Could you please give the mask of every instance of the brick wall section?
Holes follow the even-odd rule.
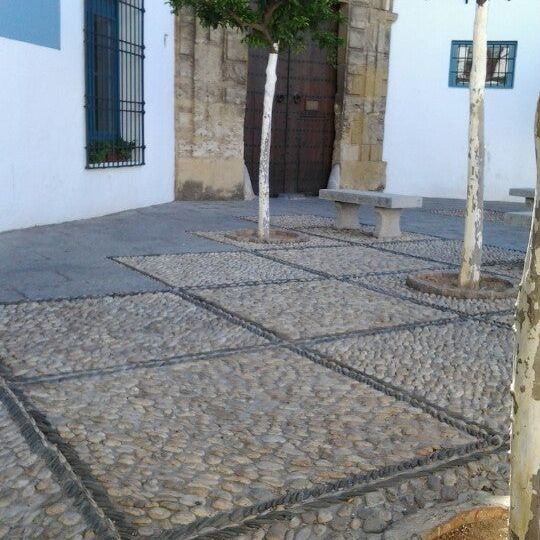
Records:
[[[176,18],[176,197],[183,200],[241,198],[243,194],[244,164],[244,149],[243,136],[247,81],[247,48],[241,41],[241,35],[231,30],[212,30],[202,28],[189,11],[184,11]]]

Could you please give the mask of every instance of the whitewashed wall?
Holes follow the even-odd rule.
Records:
[[[390,66],[390,73],[384,156],[388,163],[387,191],[426,196],[464,198],[466,193],[467,131],[468,127],[468,89],[448,87],[451,40],[471,40],[476,1],[472,0],[466,6],[464,0],[395,0],[395,10],[399,16],[393,27]],[[489,40],[518,40],[516,72],[514,89],[488,89],[486,100],[486,138],[487,145],[486,200],[518,200],[508,197],[509,186],[534,186],[535,178],[533,123],[536,100],[540,91],[540,0],[492,0],[489,30]]]
[[[103,215],[123,210],[171,201],[174,197],[174,115],[173,110],[174,88],[174,25],[170,10],[162,0],[147,1],[145,17],[145,89],[146,109],[145,122],[146,162],[145,166],[99,170],[85,170],[85,122],[84,99],[85,94],[83,32],[84,22],[83,0],[61,0],[61,49],[57,50],[0,37],[0,231]]]

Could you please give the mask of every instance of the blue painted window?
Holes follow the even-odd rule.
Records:
[[[488,55],[486,85],[487,88],[499,88],[508,89],[513,88],[514,84],[517,49],[517,41],[488,41]],[[464,87],[468,89],[472,64],[472,56],[473,52],[472,41],[452,41],[449,83],[450,87]]]
[[[144,0],[85,0],[86,108],[87,140],[87,168],[115,167],[144,164],[144,118],[143,63],[144,57],[143,28]]]
[[[52,48],[60,49],[60,0],[0,0],[0,36],[16,40]]]

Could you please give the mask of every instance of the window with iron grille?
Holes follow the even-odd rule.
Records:
[[[487,72],[486,81],[486,87],[491,88],[503,88],[508,89],[514,87],[514,80],[517,46],[517,41],[488,41],[488,48]],[[451,49],[451,60],[449,84],[452,87],[469,87],[470,75],[472,67],[473,47],[472,41],[453,41]]]
[[[85,0],[85,36],[86,92],[87,168],[99,168],[143,165],[145,149],[144,140],[144,28],[143,24],[144,8],[144,0]]]

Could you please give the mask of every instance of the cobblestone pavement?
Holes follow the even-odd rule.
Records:
[[[506,494],[508,477],[506,453],[511,368],[513,300],[453,300],[412,291],[404,283],[409,272],[456,268],[461,243],[411,232],[398,241],[378,242],[367,224],[352,232],[334,230],[328,217],[282,216],[273,223],[308,235],[308,242],[285,246],[235,242],[223,230],[198,233],[214,240],[212,252],[115,257],[115,264],[151,280],[154,290],[115,295],[0,304],[0,505],[0,538],[132,539],[173,540],[237,538],[279,540],[336,539],[399,540],[401,520],[421,509],[466,502],[487,494]],[[485,270],[518,282],[524,253],[488,246]]]

